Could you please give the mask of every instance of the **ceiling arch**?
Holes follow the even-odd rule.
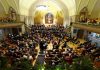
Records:
[[[5,9],[3,10],[1,11],[5,11],[6,14],[7,12],[7,4],[5,0],[0,0],[0,4],[1,3],[3,8]]]
[[[92,7],[91,15],[92,13],[91,19],[92,17],[95,18],[100,18],[100,0],[97,0],[95,3],[93,9]]]
[[[0,16],[4,16],[5,10],[3,6],[3,3],[2,5],[0,1]]]
[[[98,18],[99,17],[100,19],[100,9],[99,4],[100,6],[100,0],[86,0],[88,1],[80,0],[75,0],[76,4],[76,14],[79,14],[80,10],[86,6],[89,12],[89,15],[91,15],[91,18]]]
[[[69,12],[69,16],[71,16],[75,15],[76,11],[76,5],[75,0],[61,0],[66,6],[67,7]]]
[[[30,17],[35,10],[36,10],[37,6],[42,5],[48,6],[48,8],[51,7],[51,10],[54,11],[59,10],[63,12],[64,13],[66,13],[66,15],[69,15],[68,9],[63,3],[58,1],[53,1],[52,3],[52,0],[48,0],[46,3],[46,1],[42,2],[44,1],[38,1],[40,2],[37,1],[31,5],[31,6],[29,10]]]
[[[50,0],[54,2],[55,2],[55,1],[64,3],[62,5],[64,4],[66,7],[67,9],[68,7],[69,15],[75,15],[75,10],[76,8],[75,4],[75,0]],[[22,15],[24,13],[26,16],[28,13],[28,11],[32,4],[36,2],[37,0],[23,0],[24,1],[20,0],[20,11]],[[38,0],[38,1],[38,2],[42,1],[46,1],[44,0]],[[61,5],[61,7],[62,7],[62,6]],[[25,10],[26,9],[28,10]],[[22,12],[22,10],[23,10],[23,11]]]
[[[49,9],[51,9],[51,11],[55,12],[59,11],[63,12],[64,16],[64,20],[66,23],[66,20],[69,24],[69,13],[68,9],[62,2],[49,0],[47,1],[43,1],[45,2],[41,1],[37,2],[39,1],[37,1],[31,5],[30,9],[29,10],[29,14],[30,16],[34,16],[36,8],[38,8],[36,7],[40,5],[44,5],[48,6]],[[53,14],[56,15],[56,13]],[[49,8],[50,7],[52,8]]]
[[[62,4],[66,4],[65,5],[68,9],[70,17],[71,16],[78,14],[81,9],[85,6],[87,6],[87,7],[89,11],[89,15],[90,13],[91,17],[99,17],[100,19],[100,10],[99,3],[100,5],[100,0],[85,0],[87,1],[81,0],[51,0],[54,1],[59,1],[64,3]],[[0,6],[4,8],[2,10],[0,7],[0,11],[5,11],[4,14],[7,14],[8,12],[9,6],[12,6],[16,11],[17,12],[20,14],[27,15],[25,14],[29,12],[27,11],[34,2],[37,1],[37,0],[4,0],[0,0],[0,4],[2,4]],[[40,1],[42,0],[38,0],[39,1]]]
[[[15,9],[18,14],[19,12],[19,0],[9,0],[11,1],[7,0],[0,0],[1,5],[2,3],[2,7],[3,7],[5,12],[4,13],[4,14],[8,14],[9,7],[11,7]],[[0,10],[1,10],[1,9],[0,8]]]

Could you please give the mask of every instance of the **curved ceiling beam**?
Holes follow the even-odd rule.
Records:
[[[36,1],[38,0],[20,0],[19,3],[19,10],[21,15],[26,15],[27,16],[28,15],[28,11],[31,5]]]
[[[16,9],[19,14],[19,8],[18,8],[16,0],[14,0],[14,1],[16,8]]]
[[[88,0],[87,6],[88,6],[91,0]]]
[[[77,7],[77,13],[78,15],[80,11],[85,7],[89,8],[88,7],[88,5],[90,0],[84,1],[85,0],[80,0],[79,5]]]
[[[80,5],[81,0],[75,0],[76,6],[76,14],[78,14],[78,9]]]
[[[0,1],[0,17],[3,16],[5,16],[6,13],[2,4],[1,3]]]
[[[6,8],[2,1],[3,0],[0,0],[0,2],[1,4],[4,9],[5,13],[7,13],[6,10]]]
[[[3,0],[4,2],[3,1],[4,6],[6,9],[6,14],[8,14],[8,9],[9,5],[7,1],[8,0]]]
[[[88,10],[88,14],[90,15],[91,11],[96,0],[88,0],[87,4],[86,5],[86,6]]]
[[[5,0],[8,5],[10,7],[9,1],[7,0]],[[7,11],[9,11],[9,7],[8,9]],[[7,8],[6,7],[6,9],[7,9]],[[8,15],[8,12],[7,13]]]
[[[96,4],[98,1],[99,0],[95,0],[94,5],[93,3],[93,8],[91,10],[90,15],[91,15],[94,9]]]
[[[12,1],[6,0],[6,2],[8,5],[8,9],[9,11],[9,7],[13,7],[16,12],[18,12],[19,11],[15,0],[10,0]]]
[[[88,13],[90,16],[90,10],[89,12],[88,6],[91,0],[88,0],[87,7]]]
[[[76,13],[77,8],[76,10],[76,4],[75,0],[72,0],[74,4],[75,8],[75,15]]]
[[[19,2],[18,2],[18,5],[17,5],[17,2],[16,2],[17,0],[14,0],[15,5],[17,10],[17,12],[19,14]],[[19,0],[18,1],[19,1]]]
[[[69,12],[70,17],[71,16],[75,15],[76,11],[76,5],[75,0],[62,0],[60,1],[64,3],[62,4],[66,4],[64,5],[68,8]]]

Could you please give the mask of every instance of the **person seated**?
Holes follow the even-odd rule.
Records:
[[[62,49],[67,47],[67,42],[65,40],[64,43],[62,47]]]
[[[72,58],[68,55],[65,56],[65,60],[68,64],[72,64],[73,61]]]

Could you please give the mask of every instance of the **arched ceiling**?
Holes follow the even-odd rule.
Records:
[[[2,11],[5,11],[4,14],[7,14],[9,9],[9,7],[11,7],[15,9],[18,14],[19,12],[19,0],[0,0],[0,5],[1,5],[3,6],[1,6],[0,7],[0,10]],[[3,10],[1,8],[2,7],[3,7]],[[0,12],[0,13],[1,13],[2,12]]]
[[[37,1],[35,4],[34,6],[34,4],[30,6],[32,7],[29,8],[29,13],[31,17],[32,13],[34,16],[34,12],[37,11],[42,11],[46,13],[47,11],[47,13],[50,12],[54,15],[57,15],[54,13],[57,13],[57,11],[62,11],[64,10],[60,7],[59,6],[59,5],[54,2],[53,2],[50,0],[46,2],[46,1],[43,2],[42,0],[42,3]],[[41,10],[41,5],[43,8]],[[45,5],[45,9],[43,9],[44,7]]]
[[[38,2],[37,0],[34,5],[34,2],[29,9],[29,11],[30,17],[34,11],[35,13],[35,11],[37,8],[37,6],[43,5],[48,7],[47,9],[50,13],[50,11],[55,15],[57,14],[54,14],[58,11],[64,12],[63,13],[64,15],[69,16],[68,8],[66,7],[67,6],[62,3],[64,2],[56,1],[49,0],[43,1],[42,0]]]
[[[63,4],[65,5],[66,7],[66,9],[67,7],[70,15],[76,14],[75,13],[75,8],[76,8],[75,4],[75,0],[66,0],[68,1],[64,0],[47,0],[46,1],[51,1],[55,2],[56,1],[60,3],[61,1],[63,3],[62,5],[59,6],[62,7]],[[24,12],[27,14],[32,4],[37,1],[37,0],[25,0],[21,1],[23,0],[20,0],[20,13],[22,9],[23,11],[24,10]],[[38,1],[38,2],[45,1],[46,0],[42,0],[38,0]],[[23,9],[27,9],[28,10],[25,10]],[[22,2],[24,1],[25,1],[26,2]],[[27,6],[26,7],[26,5],[27,5]]]
[[[0,16],[4,16],[5,11],[3,6],[0,2]]]
[[[68,7],[69,16],[72,16],[79,13],[79,12],[84,6],[88,6],[87,7],[89,11],[89,14],[93,16],[91,17],[95,17],[93,18],[98,17],[100,18],[100,10],[99,3],[100,5],[100,0],[85,0],[87,1],[83,0],[51,0],[54,1],[59,1],[60,2],[61,1],[66,7],[67,9]],[[17,13],[24,15],[26,15],[26,13],[30,12],[28,10],[30,9],[31,5],[35,3],[37,0],[5,0],[0,0],[0,13],[4,12],[2,13],[7,14],[8,12],[9,7],[11,6],[15,9]],[[42,1],[40,0],[38,0],[38,1]]]
[[[96,17],[100,18],[100,0],[85,0],[87,1],[83,0],[75,0],[76,4],[76,14],[78,14],[81,9],[86,6],[89,12],[89,16],[90,14],[92,18],[98,18]]]

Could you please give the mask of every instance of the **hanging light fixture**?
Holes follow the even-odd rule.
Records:
[[[39,5],[35,7],[37,8],[35,9],[40,10],[47,10],[49,8],[45,5]]]

